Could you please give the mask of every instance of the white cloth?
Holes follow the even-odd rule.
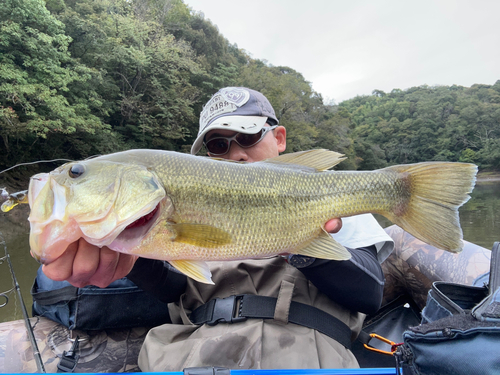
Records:
[[[370,214],[363,214],[350,217],[342,218],[342,229],[338,232],[331,235],[335,240],[346,247],[351,248],[357,248],[375,245],[377,249],[379,262],[382,263],[390,254],[394,248],[394,241],[378,223],[376,219]]]

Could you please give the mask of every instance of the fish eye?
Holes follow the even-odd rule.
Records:
[[[85,169],[83,165],[81,164],[76,164],[72,165],[68,173],[71,178],[76,178],[81,176],[85,171]]]

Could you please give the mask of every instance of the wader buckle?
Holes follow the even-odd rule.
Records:
[[[238,295],[236,296],[231,296],[224,298],[217,298],[209,302],[211,303],[213,302],[212,314],[212,318],[206,322],[207,325],[214,326],[220,322],[227,323],[234,323],[244,321],[248,318],[241,316],[241,308],[243,300],[244,295]]]

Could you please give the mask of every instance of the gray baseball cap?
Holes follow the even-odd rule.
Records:
[[[204,107],[200,115],[199,126],[199,132],[197,137],[191,148],[191,154],[195,154],[201,149],[206,133],[215,129],[224,129],[249,134],[254,134],[261,130],[265,124],[276,125],[279,123],[272,106],[266,97],[258,91],[242,87],[226,87],[218,91],[207,103]]]

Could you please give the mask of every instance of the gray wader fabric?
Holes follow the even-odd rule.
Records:
[[[353,333],[352,340],[356,338],[361,328],[364,315],[350,311],[332,301],[307,280],[301,272],[288,264],[279,256],[272,259],[239,261],[210,262],[214,285],[201,284],[189,279],[186,292],[178,303],[168,305],[173,324],[166,324],[152,329],[147,336],[139,356],[139,365],[142,371],[154,372],[161,371],[181,371],[186,367],[219,366],[234,369],[243,369],[358,368],[358,364],[352,352],[333,339],[312,329],[287,322],[289,304],[291,300],[314,306],[332,315],[350,327]],[[274,319],[251,319],[233,324],[221,323],[214,326],[204,325],[200,326],[194,325],[189,321],[189,313],[199,306],[215,298],[221,298],[240,294],[250,294],[274,297],[278,299]]]

